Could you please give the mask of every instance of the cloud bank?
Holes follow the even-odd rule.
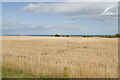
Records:
[[[60,15],[60,16],[69,18],[74,20],[75,19],[80,19],[82,17],[92,19],[103,21],[108,21],[115,20],[117,19],[118,9],[118,4],[116,3],[77,3],[73,2],[75,3],[43,3],[33,4],[29,4],[29,5],[24,7],[23,10],[26,11],[37,13],[42,13],[55,14]]]

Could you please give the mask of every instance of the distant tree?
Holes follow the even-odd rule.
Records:
[[[117,34],[113,37],[116,37],[120,38],[120,34]]]
[[[66,37],[71,37],[68,35],[66,35]]]
[[[108,36],[109,38],[113,38],[113,36],[109,35]]]
[[[64,36],[65,35],[61,36],[64,37]]]
[[[88,34],[87,37],[90,37]]]
[[[108,38],[112,38],[112,36],[110,35],[108,35]]]
[[[106,35],[103,37],[108,38],[108,36]]]
[[[89,36],[92,37],[93,37],[93,35]]]
[[[55,37],[60,37],[60,35],[56,34]]]

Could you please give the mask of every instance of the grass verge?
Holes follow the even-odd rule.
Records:
[[[20,70],[16,69],[12,70],[14,69],[3,67],[2,70],[2,78],[36,78],[34,77],[36,76],[31,73],[27,73],[26,71],[26,73]]]

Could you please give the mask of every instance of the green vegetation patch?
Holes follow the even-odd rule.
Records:
[[[56,34],[55,37],[60,37],[60,35]]]
[[[26,73],[21,70],[16,69],[14,70],[10,68],[7,68],[3,67],[2,70],[2,78],[36,78],[34,77],[36,76],[31,73],[27,73],[26,71]]]
[[[29,72],[23,72],[23,71],[18,69],[14,69],[14,70],[10,68],[3,67],[2,70],[2,78],[61,78],[63,77],[57,76],[53,75],[55,76],[51,76],[48,74],[49,75],[46,74],[45,76],[39,75],[35,75]]]

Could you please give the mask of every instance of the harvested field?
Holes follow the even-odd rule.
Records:
[[[47,76],[52,77],[59,77],[63,78],[66,76],[64,68],[67,68],[66,73],[68,73],[68,77],[71,78],[117,78],[118,76],[118,39],[116,38],[92,38],[72,37],[49,37],[21,36],[3,36],[2,47],[2,51],[3,67],[7,67],[13,69],[18,69],[22,71],[23,72],[27,72],[32,73],[37,77],[43,76],[43,77]]]

